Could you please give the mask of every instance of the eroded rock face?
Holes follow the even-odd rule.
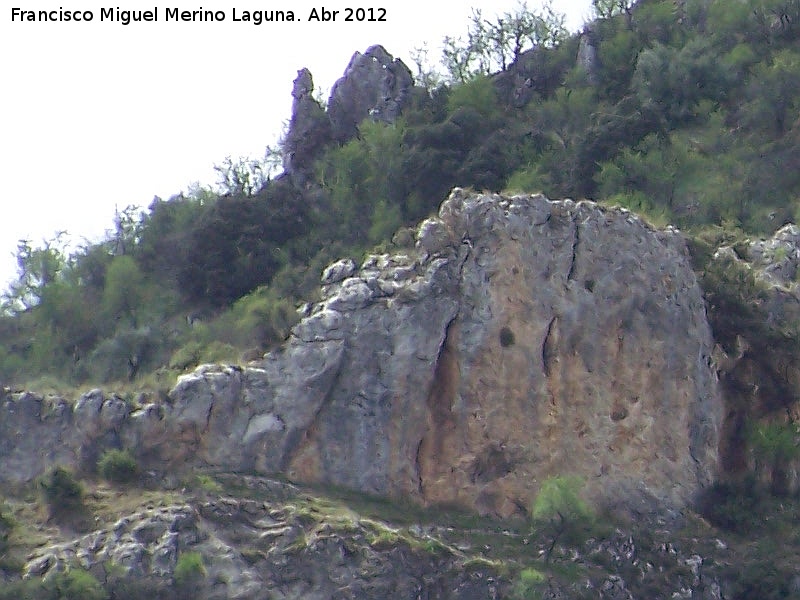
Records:
[[[355,136],[358,124],[368,117],[374,120],[390,123],[394,122],[407,101],[413,87],[413,77],[407,66],[401,61],[392,57],[381,45],[374,45],[363,54],[355,52],[342,78],[333,86],[328,104],[328,112],[332,125],[334,138],[340,141],[345,141]]]
[[[580,474],[597,500],[634,502],[649,496],[674,507],[689,500],[699,487],[711,481],[715,468],[721,405],[710,363],[712,342],[701,295],[680,236],[675,231],[656,232],[629,212],[604,210],[591,203],[551,202],[542,197],[475,196],[456,191],[443,205],[438,218],[426,220],[419,228],[416,261],[379,257],[367,262],[355,276],[328,287],[311,321],[346,299],[333,333],[346,342],[339,379],[287,469],[291,478],[342,484],[375,493],[409,495],[427,502],[459,502],[486,512],[508,514],[527,508],[544,478],[566,474]],[[364,287],[363,297],[349,292]]]
[[[711,266],[734,282],[732,289],[713,290],[709,308],[719,343],[715,349],[715,362],[728,409],[723,424],[722,465],[725,477],[734,480],[755,475],[760,484],[778,494],[794,494],[800,492],[800,460],[790,455],[774,455],[754,447],[753,425],[782,428],[796,431],[800,418],[800,403],[797,391],[800,387],[800,367],[796,351],[797,325],[800,321],[800,289],[797,282],[800,263],[800,229],[792,223],[779,228],[772,237],[738,244],[736,248],[722,247],[715,253]]]
[[[293,92],[292,114],[283,146],[283,164],[284,172],[293,175],[301,185],[305,182],[305,175],[312,168],[314,161],[327,144],[331,141],[331,124],[325,110],[313,96],[314,86],[312,76],[308,69],[301,69],[293,83]]]
[[[376,45],[367,49],[365,53],[355,52],[342,77],[334,84],[326,110],[313,96],[314,87],[312,75],[308,69],[301,69],[293,83],[293,96],[292,114],[286,136],[283,142],[283,162],[284,174],[291,175],[296,185],[301,186],[306,184],[316,159],[333,140],[343,143],[355,137],[358,132],[358,125],[366,119],[388,123],[395,122],[408,100],[413,88],[413,77],[410,70],[401,60],[393,58],[382,46]]]
[[[590,202],[551,202],[541,196],[476,195],[455,190],[436,216],[418,228],[416,246],[396,255],[372,255],[357,269],[347,261],[327,270],[319,304],[311,305],[283,348],[246,368],[205,366],[179,380],[167,404],[103,413],[107,398],[88,398],[77,403],[94,416],[82,418],[81,443],[66,435],[80,411],[67,406],[50,422],[28,400],[9,399],[0,422],[10,432],[48,430],[46,440],[60,440],[58,462],[79,463],[81,444],[96,449],[115,444],[133,448],[151,469],[198,463],[224,469],[283,473],[296,480],[346,486],[374,494],[411,497],[424,503],[457,502],[483,512],[505,515],[527,510],[544,479],[578,474],[597,503],[666,508],[684,505],[715,475],[721,405],[711,361],[712,341],[702,298],[681,236],[674,230],[656,231],[628,211],[604,209]],[[25,461],[22,448],[8,446],[7,460],[0,466],[0,479],[23,480],[42,466],[8,469]]]

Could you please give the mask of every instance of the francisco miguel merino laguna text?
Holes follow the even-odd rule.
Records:
[[[95,16],[92,10],[72,10],[61,7],[57,10],[27,10],[14,7],[12,11],[11,22],[89,22],[94,20]],[[148,10],[125,10],[117,8],[101,8],[99,20],[115,22],[125,25],[135,22],[159,22],[162,12],[158,6]],[[200,6],[197,10],[182,10],[178,8],[166,8],[164,22],[221,22],[226,20],[227,14],[222,10],[205,10]],[[296,21],[293,10],[240,10],[232,8],[232,22],[249,22],[256,25],[274,21]],[[315,14],[317,9],[313,9],[309,20],[318,20]]]

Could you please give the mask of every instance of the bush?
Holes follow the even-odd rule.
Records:
[[[180,588],[186,588],[197,583],[206,576],[206,570],[203,563],[202,555],[198,552],[187,552],[180,555],[175,568],[174,575],[175,584]]]
[[[81,569],[73,569],[64,573],[60,573],[55,576],[53,583],[58,595],[58,600],[105,600],[108,595],[96,578],[88,572]]]
[[[554,550],[559,541],[577,544],[588,538],[596,521],[594,513],[581,496],[583,481],[577,476],[560,476],[548,478],[543,482],[533,506],[532,515],[534,523],[550,540],[549,546],[545,551],[545,561],[549,561]]]
[[[39,482],[45,502],[49,508],[51,516],[63,515],[80,511],[83,507],[83,486],[76,478],[72,471],[62,466],[56,466],[46,475]]]
[[[177,349],[172,355],[169,360],[169,368],[182,371],[195,367],[200,364],[203,349],[203,345],[200,341],[192,340]]]
[[[139,470],[135,459],[131,453],[127,450],[121,450],[114,449],[104,452],[97,465],[99,474],[105,479],[111,482],[118,483],[128,483],[134,480],[138,476]]]
[[[524,599],[541,598],[541,589],[547,581],[545,575],[536,569],[532,568],[527,568],[520,571],[514,590],[514,598]]]
[[[87,361],[90,365],[88,374],[95,380],[106,382],[115,381],[132,381],[140,371],[144,372],[156,362],[159,351],[163,349],[163,338],[162,333],[159,329],[149,326],[136,329],[126,329],[118,331],[114,336],[106,339],[97,345]]]

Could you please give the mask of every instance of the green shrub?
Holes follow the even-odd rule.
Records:
[[[792,423],[759,423],[750,428],[749,439],[755,453],[760,457],[770,463],[787,462],[800,457],[800,431],[797,425]]]
[[[532,568],[526,568],[520,572],[514,587],[514,597],[527,600],[541,597],[540,592],[541,587],[546,583],[546,579],[545,575],[536,569]]]
[[[181,554],[177,562],[174,574],[175,584],[181,588],[186,588],[197,583],[207,575],[202,556],[199,552],[186,552]]]
[[[746,481],[739,485],[728,483],[716,483],[705,491],[699,500],[699,512],[714,525],[728,531],[740,533],[747,533],[760,526],[763,516],[759,510],[763,500],[756,492],[754,481]]]
[[[53,582],[54,586],[58,593],[58,600],[104,600],[108,598],[108,594],[103,588],[97,579],[87,571],[80,569],[72,569],[64,573],[60,573],[56,575]]]
[[[128,483],[134,480],[138,476],[139,470],[135,459],[131,453],[127,450],[112,449],[104,452],[97,464],[99,474],[105,479],[111,482],[118,483]]]
[[[496,116],[499,109],[494,85],[488,76],[478,76],[466,83],[452,87],[448,100],[448,112],[453,113],[462,108],[467,107],[475,110],[483,117],[488,119]]]
[[[192,340],[182,346],[175,351],[170,358],[169,363],[169,368],[182,371],[195,367],[200,364],[203,350],[203,345],[200,341]]]
[[[163,345],[163,338],[162,333],[158,328],[149,325],[136,329],[126,329],[118,331],[111,337],[107,338],[97,345],[89,356],[89,370],[88,374],[92,379],[105,382],[116,381],[132,381],[140,371],[144,372],[154,364]]]
[[[88,572],[81,569],[71,569],[64,572],[60,572],[43,579],[28,579],[12,582],[6,582],[0,585],[0,600],[107,600],[110,596],[97,579]]]
[[[83,508],[83,487],[72,471],[60,465],[54,468],[40,480],[39,484],[43,495],[44,500],[50,511],[51,517],[79,511]]]
[[[211,476],[203,474],[195,476],[194,485],[211,494],[217,494],[223,491],[222,485]]]
[[[545,558],[548,563],[558,541],[576,544],[581,543],[590,536],[596,521],[594,513],[581,496],[583,482],[578,476],[559,476],[548,478],[543,482],[533,506],[532,513],[534,527],[550,539],[549,545],[545,552]]]

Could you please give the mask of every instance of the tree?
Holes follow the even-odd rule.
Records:
[[[721,61],[706,39],[697,37],[679,49],[657,43],[653,48],[644,50],[639,54],[633,79],[632,86],[643,105],[649,106],[658,111],[669,128],[696,120],[698,116],[698,106],[704,99],[716,104],[722,102],[735,81],[735,74],[726,69],[725,61]],[[707,109],[701,112],[707,114]]]
[[[264,158],[259,159],[240,157],[235,161],[228,155],[221,165],[215,165],[214,170],[219,174],[218,186],[222,195],[253,196],[270,180],[270,175],[279,163],[279,151],[268,148]]]
[[[581,479],[575,476],[559,476],[546,479],[542,484],[533,506],[532,515],[534,522],[553,528],[552,540],[545,554],[545,559],[548,563],[553,551],[559,540],[571,530],[577,531],[592,521],[593,513],[585,501],[581,498],[580,491],[583,486]]]
[[[285,250],[287,244],[307,231],[310,222],[308,205],[300,201],[300,192],[285,179],[275,179],[252,196],[232,195],[221,197],[191,223],[181,238],[184,253],[176,267],[178,281],[182,293],[189,301],[220,306],[228,304],[259,286],[268,282],[289,256]]]
[[[513,12],[507,12],[491,20],[484,18],[480,10],[473,11],[466,39],[449,37],[444,38],[442,62],[453,83],[464,83],[478,75],[489,75],[496,70],[504,70],[520,57],[523,52],[538,47],[553,47],[563,41],[569,34],[565,26],[566,16],[553,10],[552,1],[544,2],[540,12],[532,12],[523,1]]]
[[[604,19],[610,19],[620,14],[624,14],[628,28],[632,26],[633,8],[637,0],[592,0],[593,11],[597,18]]]
[[[129,205],[121,211],[115,208],[115,214],[114,221],[115,229],[113,235],[114,254],[119,255],[125,255],[134,246],[139,243],[144,217],[144,215],[138,207]]]
[[[797,51],[786,49],[778,52],[768,61],[763,61],[755,67],[747,92],[749,101],[745,104],[743,113],[744,121],[751,126],[776,137],[783,136],[797,118],[797,110],[800,105],[800,55]]]
[[[3,295],[2,302],[3,312],[12,313],[28,310],[40,303],[44,289],[55,281],[58,276],[68,263],[66,232],[60,231],[52,240],[44,240],[43,245],[38,247],[32,247],[30,240],[19,240],[16,256],[18,273],[17,280],[10,285],[8,291]]]
[[[144,290],[146,283],[143,275],[132,257],[126,255],[115,257],[109,265],[106,274],[102,303],[104,311],[112,321],[117,322],[127,320],[130,327],[137,328],[137,313],[144,301]]]

